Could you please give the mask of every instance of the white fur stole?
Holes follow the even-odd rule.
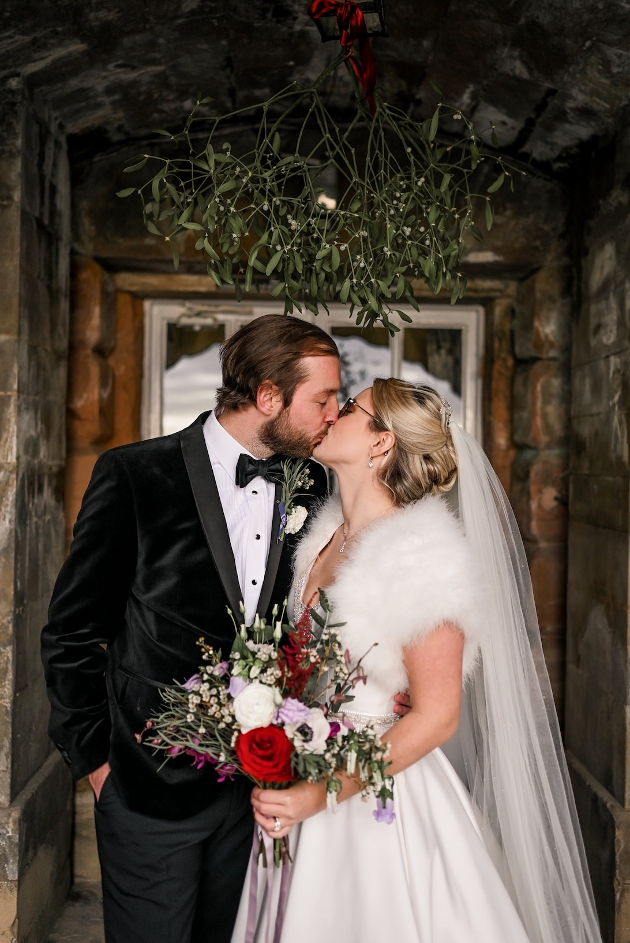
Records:
[[[341,633],[354,661],[363,656],[373,643],[379,643],[362,662],[367,674],[392,694],[409,686],[401,654],[404,647],[427,636],[433,629],[446,622],[458,625],[465,637],[463,676],[467,678],[475,664],[483,619],[479,575],[461,526],[440,497],[428,496],[371,525],[346,550],[347,558],[339,569],[336,581],[327,591],[334,613],[334,622],[346,622]],[[339,498],[329,498],[313,519],[309,530],[299,543],[295,558],[296,581],[309,569],[342,520]]]

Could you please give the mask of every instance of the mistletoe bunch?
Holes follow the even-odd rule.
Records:
[[[207,271],[218,287],[233,284],[238,301],[248,290],[260,290],[260,280],[273,280],[272,296],[284,300],[285,314],[304,307],[315,314],[333,300],[349,305],[357,324],[369,327],[380,321],[392,333],[399,329],[391,320],[394,311],[406,322],[411,319],[395,305],[406,302],[417,308],[410,279],[421,278],[436,294],[450,288],[452,304],[464,294],[467,280],[461,266],[467,232],[482,239],[473,219],[475,194],[471,191],[471,177],[484,157],[483,143],[470,122],[459,110],[440,103],[431,118],[419,123],[376,96],[373,116],[360,101],[354,119],[342,131],[323,103],[319,89],[326,76],[346,58],[343,52],[308,89],[293,84],[263,103],[222,116],[202,118],[198,110],[212,99],[199,100],[180,135],[159,131],[175,142],[185,140],[190,154],[184,158],[147,155],[124,170],[137,172],[150,159],[157,170],[144,184],[119,191],[119,197],[139,193],[146,229],[168,241],[187,230],[198,233],[196,248],[206,261]],[[259,113],[255,146],[241,153],[225,140],[231,123]],[[512,169],[496,156],[496,176],[484,195],[486,228],[492,227],[493,215],[489,194],[499,189]],[[340,197],[333,209],[325,203],[321,182],[333,167],[340,184]],[[461,135],[447,146],[439,142],[440,120],[449,118],[461,122]],[[198,124],[209,125],[209,133],[200,147]]]

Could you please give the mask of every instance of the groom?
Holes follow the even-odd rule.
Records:
[[[42,652],[51,707],[50,734],[75,779],[88,775],[96,797],[95,816],[103,880],[106,943],[229,943],[248,862],[253,832],[249,782],[242,777],[220,782],[211,766],[197,771],[183,755],[166,762],[135,738],[160,703],[160,690],[195,673],[200,661],[199,637],[228,652],[235,632],[226,607],[238,614],[243,599],[247,624],[259,613],[269,620],[274,604],[281,606],[289,590],[295,536],[278,541],[281,468],[277,456],[309,457],[338,416],[339,355],[334,341],[316,326],[289,316],[269,315],[254,320],[227,341],[222,350],[223,381],[214,413],[203,413],[190,427],[176,434],[113,449],[98,458],[75,528],[73,544],[56,584],[42,638]],[[322,467],[310,461],[311,488],[297,500],[309,513],[326,492],[326,477]]]

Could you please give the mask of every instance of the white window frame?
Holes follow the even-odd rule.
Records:
[[[278,313],[278,305],[272,302],[242,303],[208,300],[151,299],[144,302],[145,330],[141,430],[144,439],[162,435],[162,410],[164,366],[166,360],[167,324],[173,322],[185,325],[224,325],[226,339],[251,320],[264,314]],[[483,386],[482,371],[484,347],[484,308],[479,305],[460,304],[452,307],[438,304],[420,304],[418,311],[405,304],[399,308],[411,317],[412,323],[405,325],[410,328],[429,328],[458,329],[462,331],[462,411],[464,428],[482,442],[482,402]],[[317,317],[308,312],[300,316],[318,325],[329,334],[332,327],[354,327],[354,320],[349,317],[348,308],[340,304],[331,304],[329,317],[324,311]],[[402,330],[390,342],[392,376],[399,376],[402,356]]]

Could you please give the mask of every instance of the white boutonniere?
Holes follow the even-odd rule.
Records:
[[[308,467],[303,460],[282,462],[283,472],[282,492],[279,504],[280,524],[277,541],[283,540],[285,534],[295,534],[301,529],[308,515],[307,509],[303,506],[294,504],[294,500],[311,487],[314,482],[308,475]]]

